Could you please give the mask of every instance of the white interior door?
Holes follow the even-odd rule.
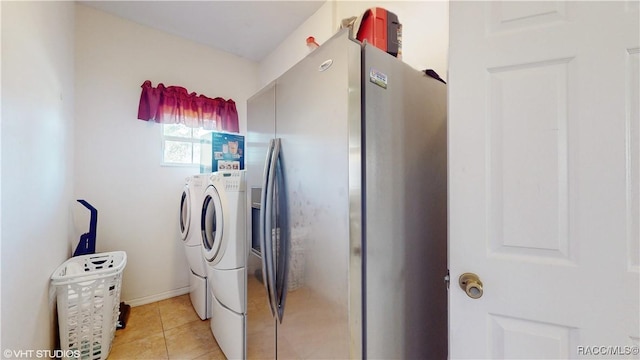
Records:
[[[638,1],[602,2],[450,2],[449,132],[450,155],[450,224],[449,263],[451,276],[449,329],[451,358],[638,358],[639,320],[639,167],[640,163],[638,98],[640,35]],[[483,283],[483,296],[472,300],[458,285],[458,277],[464,272],[476,273]]]

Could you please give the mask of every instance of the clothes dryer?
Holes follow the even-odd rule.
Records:
[[[202,320],[210,318],[211,314],[206,265],[202,256],[201,245],[201,235],[199,219],[199,214],[201,210],[202,197],[208,182],[208,177],[204,174],[199,174],[187,178],[182,192],[180,208],[180,230],[185,252],[189,266],[189,277],[190,299],[195,311]]]
[[[245,176],[244,170],[212,173],[209,179],[209,185],[203,194],[201,218],[202,240],[202,253],[206,262],[212,314],[210,325],[213,334],[227,358],[245,358],[246,275],[245,268],[247,253],[245,230],[246,213]]]

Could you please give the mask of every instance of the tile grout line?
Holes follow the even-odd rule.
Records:
[[[163,338],[165,346],[165,350],[167,357],[167,359],[170,359],[169,354],[166,336],[164,324],[162,316],[162,313],[160,309],[160,305],[158,301],[158,313],[159,315],[162,328]]]

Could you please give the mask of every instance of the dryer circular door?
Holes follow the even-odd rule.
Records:
[[[213,264],[217,264],[221,259],[226,247],[226,237],[222,235],[224,231],[223,202],[217,189],[213,186],[209,186],[204,193],[202,204],[201,225],[203,254],[206,261]]]
[[[191,196],[189,186],[188,184],[184,186],[181,197],[180,208],[180,228],[181,238],[183,241],[187,241],[191,227]]]

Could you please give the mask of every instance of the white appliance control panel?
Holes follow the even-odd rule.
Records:
[[[211,176],[211,180],[218,179],[224,184],[225,191],[232,192],[245,192],[245,170],[232,170],[230,171],[226,171],[214,172]]]

